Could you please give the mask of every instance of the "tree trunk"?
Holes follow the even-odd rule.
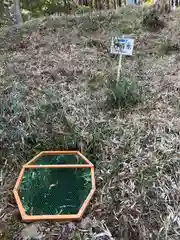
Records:
[[[98,8],[98,0],[93,0],[93,8],[97,10]]]
[[[116,0],[113,1],[114,9],[116,9]]]
[[[4,4],[2,0],[0,0],[0,13],[4,13]]]
[[[3,1],[1,0],[0,1],[0,27],[2,23],[3,23],[4,19],[5,12],[4,5]],[[1,21],[2,21],[2,22],[1,23]]]
[[[97,3],[97,8],[98,10],[102,10],[102,4],[101,0],[98,0]]]
[[[117,0],[117,6],[120,7],[122,6],[121,0]]]
[[[109,9],[110,7],[110,5],[109,0],[106,0],[106,8]]]
[[[88,6],[88,0],[84,0],[83,3],[83,5]]]
[[[88,3],[88,5],[91,9],[92,11],[93,7],[93,0],[89,0]]]
[[[14,16],[15,26],[17,30],[20,28],[20,25],[22,21],[21,13],[20,6],[20,1],[18,0],[14,0]]]

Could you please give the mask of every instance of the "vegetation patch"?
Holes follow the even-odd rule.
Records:
[[[152,10],[145,11],[143,15],[143,19],[142,22],[143,26],[149,29],[149,30],[153,30],[156,31],[161,29],[165,27],[165,23],[164,20],[161,19],[161,15],[160,15],[159,11],[158,11],[154,9],[150,9]]]
[[[180,137],[179,90],[180,60],[176,55],[179,50],[174,41],[179,35],[179,16],[175,13],[167,20],[158,14],[158,20],[164,19],[164,28],[159,27],[157,18],[148,25],[159,31],[147,31],[148,22],[141,23],[146,14],[142,7],[126,6],[115,11],[109,10],[87,14],[56,16],[45,17],[28,21],[22,25],[21,34],[17,35],[10,27],[1,28],[0,35],[0,134],[0,226],[5,229],[1,232],[6,235],[6,225],[9,230],[9,239],[21,239],[25,229],[27,238],[35,238],[36,232],[40,232],[44,239],[77,239],[86,240],[103,238],[110,240],[122,239],[135,240],[151,240],[155,239],[172,240],[179,240],[179,207],[180,203],[179,196],[179,161]],[[42,222],[37,225],[33,223],[26,225],[16,216],[19,212],[11,193],[22,165],[39,152],[45,150],[79,150],[96,166],[96,193],[88,209],[81,222],[63,224]],[[131,35],[135,40],[135,54],[131,57],[123,57],[122,66],[122,75],[118,83],[112,75],[116,71],[118,56],[111,56],[110,51],[111,37],[116,35],[120,36],[125,28],[133,30]],[[163,57],[158,57],[154,54],[148,54],[156,46],[160,46],[164,44]],[[149,21],[154,18],[149,17]]]
[[[119,82],[113,81],[112,81],[109,83],[107,101],[108,105],[110,105],[115,108],[119,108],[126,109],[131,108],[143,102],[144,94],[142,86],[140,86],[140,85],[136,80],[127,78],[122,76]]]
[[[158,49],[157,50],[160,55],[168,55],[174,53],[176,53],[180,51],[180,47],[178,43],[174,43],[170,40],[168,39],[163,41],[162,41]]]

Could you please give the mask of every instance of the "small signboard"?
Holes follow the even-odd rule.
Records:
[[[134,39],[118,37],[114,37],[112,38],[111,47],[111,53],[113,54],[126,55],[131,56],[133,52],[134,43]]]

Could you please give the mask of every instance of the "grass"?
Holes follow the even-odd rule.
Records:
[[[179,52],[180,48],[178,44],[179,43],[174,43],[170,40],[166,39],[168,40],[163,40],[160,45],[157,51],[158,51],[158,52],[162,57],[162,55],[166,55],[167,53],[167,55],[171,54],[175,52]]]
[[[159,11],[158,11],[154,9],[150,9],[150,10],[144,12],[143,16],[143,20],[142,23],[144,26],[145,27],[151,30],[156,30],[154,31],[161,29],[165,27],[165,22],[161,19],[161,15],[160,15]]]
[[[136,80],[123,77],[122,76],[119,82],[113,81],[110,82],[110,86],[108,88],[107,104],[111,106],[112,109],[112,107],[117,108],[128,109],[133,107],[143,102],[144,95],[142,87]]]
[[[79,14],[83,14],[81,15],[88,13],[92,12],[91,11],[91,8],[88,6],[82,6],[78,7],[77,11],[74,13]]]
[[[103,86],[105,83],[105,76],[100,73],[99,74],[97,73],[93,73],[90,77],[90,78],[88,82],[88,87],[89,85],[90,89],[94,90],[92,89],[98,89],[98,88]]]
[[[22,228],[26,226],[12,216],[12,211],[16,206],[9,198],[9,193],[13,188],[21,166],[37,153],[43,150],[78,149],[84,153],[86,157],[96,165],[96,179],[97,191],[84,217],[88,218],[89,226],[85,231],[81,230],[80,223],[60,224],[40,223],[40,227],[45,235],[44,239],[51,239],[63,232],[65,238],[94,239],[98,234],[111,236],[111,239],[146,240],[159,239],[174,240],[179,239],[179,126],[180,119],[179,110],[179,102],[172,99],[179,99],[179,81],[171,76],[168,80],[164,76],[178,75],[179,59],[174,57],[174,51],[159,56],[159,52],[148,54],[157,44],[169,39],[171,46],[179,34],[179,19],[177,14],[173,13],[168,23],[164,17],[165,24],[161,31],[154,32],[145,30],[142,23],[144,10],[138,8],[126,7],[115,12],[111,11],[82,16],[52,17],[30,21],[24,24],[21,36],[10,38],[5,36],[14,36],[9,29],[2,30],[0,34],[1,41],[0,82],[0,191],[1,219],[11,230],[10,239],[18,239]],[[112,82],[112,76],[117,66],[117,58],[109,54],[110,41],[111,37],[122,32],[127,26],[132,29],[135,40],[134,55],[130,58],[124,58],[122,68],[123,76],[118,84]],[[126,110],[126,114],[122,115],[118,108]],[[91,21],[88,26],[86,21]],[[43,231],[50,228],[49,232]]]

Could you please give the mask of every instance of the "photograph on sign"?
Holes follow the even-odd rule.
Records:
[[[111,47],[111,53],[113,54],[128,55],[132,55],[133,51],[134,43],[134,39],[118,37],[114,37],[112,38]]]

